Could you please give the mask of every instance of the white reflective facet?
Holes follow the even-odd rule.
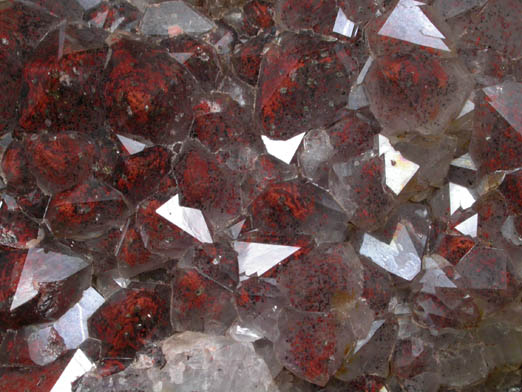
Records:
[[[455,229],[461,233],[472,237],[476,237],[477,235],[478,218],[478,214],[474,214],[474,215],[455,226]]]
[[[203,243],[213,243],[205,218],[200,210],[192,208],[180,206],[179,201],[179,195],[177,194],[156,210],[156,213],[164,218],[198,240]]]
[[[348,109],[353,110],[357,110],[361,108],[370,105],[364,89],[363,85],[355,85],[351,88],[348,100]]]
[[[424,13],[420,7],[426,4],[413,0],[400,0],[378,33],[378,34],[409,42],[415,44],[433,48],[445,51],[451,51],[443,41],[446,37],[438,30]]]
[[[347,18],[343,11],[339,8],[336,19],[334,24],[333,31],[334,32],[347,37],[353,37],[357,31],[356,25],[352,21]]]
[[[233,239],[237,239],[240,233],[242,228],[245,221],[245,218],[237,223],[231,226],[227,229],[228,233]]]
[[[417,253],[414,245],[406,228],[402,223],[398,223],[397,227],[390,245],[385,243],[368,234],[364,234],[363,241],[360,250],[360,254],[367,257],[380,266],[389,272],[406,280],[411,280],[420,272],[421,266],[421,260]]]
[[[127,151],[132,155],[138,153],[142,151],[146,148],[146,144],[137,141],[118,134],[116,135]]]
[[[254,329],[241,326],[241,325],[236,322],[230,327],[228,331],[228,335],[238,342],[254,342],[258,340],[263,338],[263,335],[258,331]]]
[[[261,137],[267,151],[271,155],[286,163],[286,164],[290,164],[299,146],[305,135],[305,132],[304,132],[286,140],[273,140],[263,135]]]
[[[301,248],[299,247],[282,245],[258,243],[249,242],[233,241],[233,248],[238,254],[238,259],[239,273],[248,277],[255,276],[260,276]]]
[[[29,301],[38,294],[38,287],[40,283],[45,283],[61,281],[65,279],[88,266],[87,262],[80,258],[44,250],[43,248],[33,248],[28,251],[23,268],[11,306],[11,311]]]
[[[504,238],[509,241],[513,244],[517,246],[522,246],[522,236],[519,235],[515,226],[514,217],[515,216],[508,216],[501,228],[501,232]]]
[[[370,67],[373,62],[373,57],[370,56],[366,61],[360,73],[357,78],[356,83],[357,84],[362,84]]]
[[[61,336],[67,349],[75,349],[88,338],[88,333],[87,320],[104,302],[104,298],[92,287],[83,292],[82,298],[57,321],[54,324],[54,328]]]
[[[452,166],[458,167],[462,168],[476,171],[478,169],[477,168],[469,153],[465,153],[465,154],[453,160],[451,163]]]
[[[125,278],[121,277],[120,277],[112,279],[116,282],[116,284],[122,288],[127,288],[130,283],[131,283],[130,279]]]
[[[89,371],[94,367],[94,365],[81,350],[77,350],[54,385],[50,392],[68,392],[72,391],[72,383]]]
[[[427,256],[423,259],[425,272],[419,282],[423,284],[421,291],[427,293],[436,294],[436,288],[456,288],[457,286],[450,280],[446,274],[440,267],[440,265],[450,264],[444,259],[438,255],[430,255],[432,256]]]
[[[487,87],[483,89],[484,93],[487,95],[489,104],[498,111],[503,118],[514,128],[520,133],[522,133],[522,83],[518,83],[513,81],[507,81],[499,85]]]
[[[475,105],[471,100],[467,100],[464,105],[461,111],[457,117],[458,118],[460,118],[473,111],[475,107]]]
[[[395,151],[388,138],[382,135],[383,134],[378,134],[377,136],[379,157],[386,153],[391,151],[391,152]]]
[[[449,183],[450,210],[451,215],[460,208],[464,210],[472,206],[475,202],[475,198],[469,189],[463,186],[453,183]]]
[[[402,191],[407,184],[413,177],[419,169],[419,165],[403,157],[400,152],[396,151],[385,153],[385,183],[397,196]]]
[[[373,321],[367,336],[364,339],[358,340],[353,352],[354,354],[358,352],[373,336],[380,327],[384,324],[385,320],[377,320]]]
[[[378,143],[379,156],[384,155],[385,165],[385,183],[397,196],[402,191],[407,184],[413,177],[419,169],[419,165],[403,157],[401,153],[392,146],[388,138],[380,134],[379,134],[377,139]]]
[[[53,330],[52,326],[40,327],[31,326],[26,329],[27,337],[27,345],[29,356],[34,363],[40,366],[44,366],[55,361],[62,352],[57,345],[56,333]]]
[[[146,10],[142,20],[140,28],[142,33],[146,35],[175,36],[181,34],[200,34],[205,33],[215,28],[215,24],[209,19],[193,9],[183,1],[167,1],[162,3],[150,5]]]

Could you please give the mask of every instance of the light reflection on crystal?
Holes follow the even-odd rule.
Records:
[[[156,213],[181,229],[203,243],[212,243],[213,241],[203,214],[200,210],[192,208],[180,206],[179,201],[179,195],[177,194],[156,210]]]
[[[353,353],[357,353],[362,347],[363,346],[370,341],[370,340],[379,328],[384,324],[385,320],[377,320],[373,321],[367,336],[364,339],[358,340],[356,345],[353,351]]]
[[[463,186],[453,183],[449,183],[450,212],[451,215],[460,208],[464,210],[472,206],[476,200],[471,191],[467,188]]]
[[[445,259],[440,256],[435,254],[435,255],[426,256],[423,260],[423,268],[425,271],[419,282],[423,284],[421,291],[432,294],[436,294],[436,288],[458,288],[453,281],[449,279],[447,275],[442,268],[443,267],[449,264]],[[459,276],[455,276],[452,278],[456,278]]]
[[[140,142],[118,134],[116,135],[127,151],[130,155],[136,154],[142,151],[147,147],[146,144]]]
[[[216,26],[211,20],[200,14],[190,7],[183,1],[179,0],[177,1],[168,1],[158,4],[153,4],[148,7],[143,17],[140,28],[144,35],[152,35],[175,36],[183,33],[196,35],[208,32]]]
[[[281,245],[249,242],[235,241],[233,244],[234,249],[238,254],[238,263],[239,267],[240,279],[244,280],[253,276],[260,276],[279,263],[300,249],[300,247]]]
[[[72,358],[68,364],[65,368],[57,381],[53,387],[50,392],[67,392],[72,391],[72,383],[89,371],[95,366],[81,350],[77,350]]]
[[[464,105],[461,111],[457,117],[457,119],[462,117],[473,111],[475,107],[475,105],[472,100],[467,100]]]
[[[379,31],[378,34],[409,42],[416,44],[446,51],[450,51],[449,47],[442,41],[446,38],[437,28],[424,13],[421,8],[425,4],[415,0],[400,0],[396,7],[389,16],[385,23]]]
[[[357,33],[357,28],[353,22],[347,18],[343,11],[339,8],[333,28],[333,32],[343,35],[347,37],[352,37]]]
[[[505,221],[501,228],[501,231],[504,238],[509,241],[513,244],[517,246],[522,246],[522,235],[518,233],[514,223],[515,217],[513,216],[508,216]]]
[[[363,255],[369,258],[374,262],[389,272],[406,280],[411,280],[421,271],[421,260],[418,255],[407,229],[402,223],[398,223],[392,240],[389,245],[380,241],[374,237],[368,234],[364,234],[363,241],[359,251]]]
[[[29,301],[38,294],[38,285],[42,283],[59,282],[69,277],[88,266],[88,264],[81,258],[44,250],[43,248],[33,248],[28,251],[26,256],[24,265],[10,309],[11,311]]]
[[[104,298],[92,287],[86,290],[85,290],[80,301],[71,308],[57,321],[53,325],[62,338],[67,349],[75,349],[88,338],[88,333],[87,320],[104,302]]]
[[[385,165],[385,184],[398,196],[404,188],[417,172],[421,166],[403,157],[401,153],[393,148],[388,139],[379,133],[378,138],[379,156],[384,155]]]
[[[273,140],[263,135],[261,137],[267,151],[271,155],[275,157],[288,164],[291,162],[299,146],[305,135],[305,131],[289,139],[285,140]]]
[[[451,165],[454,166],[462,168],[476,171],[478,169],[477,168],[473,160],[469,154],[470,153],[467,153],[451,161]]]
[[[357,84],[361,84],[363,83],[367,73],[368,73],[368,71],[373,62],[373,57],[370,56],[366,61],[357,78],[356,83]]]
[[[495,108],[509,124],[521,134],[522,134],[522,83],[519,83],[511,81],[507,81],[499,85],[487,87],[483,89],[484,93],[487,95],[489,104]]]
[[[476,237],[477,235],[478,218],[478,214],[475,214],[455,226],[455,229],[465,235],[467,235],[471,237]]]

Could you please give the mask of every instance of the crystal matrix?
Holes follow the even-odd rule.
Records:
[[[522,391],[522,81],[521,65],[522,7],[519,0],[1,0],[0,6],[0,85],[5,93],[0,108],[0,392],[85,392],[518,392]]]

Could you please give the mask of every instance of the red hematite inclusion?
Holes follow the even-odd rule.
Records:
[[[520,392],[522,357],[522,139],[521,4],[519,0],[314,0],[7,0],[0,2],[0,190],[0,392],[129,392],[166,390],[180,392],[468,392]]]

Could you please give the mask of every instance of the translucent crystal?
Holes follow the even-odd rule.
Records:
[[[406,280],[411,280],[421,271],[421,260],[406,228],[403,224],[399,223],[396,228],[394,236],[390,244],[384,243],[378,240],[374,237],[368,234],[364,234],[362,245],[359,250],[360,254],[369,258],[374,262],[386,270]]]
[[[483,90],[487,96],[489,104],[498,111],[507,122],[520,133],[522,134],[522,117],[521,113],[522,91],[522,83],[518,83],[511,81],[507,81],[499,85],[495,86],[485,87]]]
[[[193,332],[186,332],[179,335],[175,335],[162,343],[162,350],[165,356],[166,362],[162,375],[164,380],[151,373],[151,378],[156,385],[169,385],[177,391],[184,392],[190,392],[197,390],[203,392],[243,392],[247,390],[254,392],[273,392],[277,391],[266,363],[256,353],[251,343],[240,343],[226,337],[205,335]]]
[[[211,20],[197,12],[183,1],[168,1],[158,4],[152,4],[146,10],[141,23],[140,28],[144,35],[161,35],[176,36],[184,33],[189,34],[201,34],[213,29],[215,25]]]
[[[88,318],[103,304],[104,298],[92,287],[84,291],[80,301],[72,307],[58,320],[53,325],[62,338],[67,349],[74,349],[79,347],[89,336],[87,322]]]
[[[18,285],[10,307],[11,311],[29,301],[38,294],[38,285],[41,283],[47,283],[63,281],[88,266],[87,262],[80,258],[45,250],[42,248],[33,248],[28,251]]]

